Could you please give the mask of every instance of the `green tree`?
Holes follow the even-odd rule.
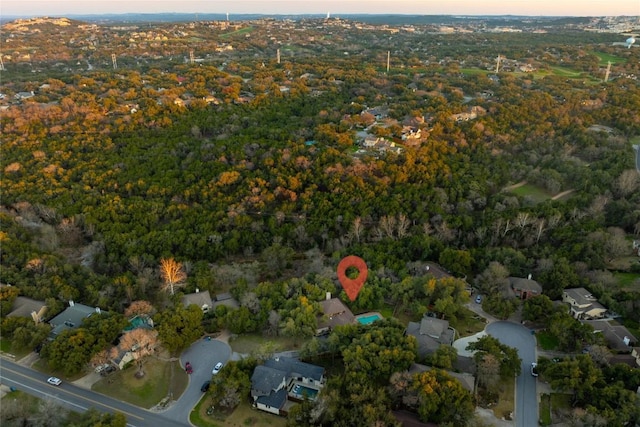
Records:
[[[454,426],[464,427],[473,415],[474,405],[471,393],[463,387],[461,383],[442,370],[435,369],[423,372],[414,375],[410,388],[417,396],[417,410],[422,422],[449,423]]]
[[[489,335],[485,335],[476,341],[469,344],[466,349],[470,351],[475,351],[474,356],[477,364],[482,360],[485,354],[492,354],[500,363],[500,374],[501,378],[511,378],[520,374],[521,370],[521,360],[516,349],[503,344],[496,338]]]
[[[202,336],[203,332],[202,321],[203,315],[202,311],[198,306],[194,305],[184,308],[182,304],[179,304],[174,307],[166,309],[157,313],[153,318],[160,339],[166,348],[173,354],[185,348]]]

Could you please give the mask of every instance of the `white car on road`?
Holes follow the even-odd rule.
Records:
[[[47,379],[47,383],[52,384],[50,385],[58,386],[62,384],[62,382],[59,378],[55,377],[50,377]]]

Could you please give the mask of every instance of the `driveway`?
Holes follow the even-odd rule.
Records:
[[[198,402],[203,394],[200,389],[203,383],[212,378],[212,370],[217,362],[227,363],[231,356],[231,348],[226,342],[216,339],[205,339],[197,340],[193,345],[183,352],[180,358],[181,366],[184,367],[186,362],[190,362],[193,368],[193,373],[189,375],[189,383],[184,393],[167,410],[162,413],[164,417],[178,421],[183,423],[188,421],[191,410]]]
[[[530,330],[517,323],[506,321],[499,321],[489,324],[485,330],[488,334],[495,337],[502,343],[517,349],[519,357],[522,359],[521,373],[516,380],[515,407],[515,424],[517,427],[534,426],[538,425],[538,402],[536,389],[537,385],[536,378],[531,375],[531,363],[536,361],[536,344],[535,339]]]

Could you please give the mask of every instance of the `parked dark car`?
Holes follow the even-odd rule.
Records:
[[[205,381],[201,387],[201,391],[204,392],[208,391],[210,385],[210,381]]]

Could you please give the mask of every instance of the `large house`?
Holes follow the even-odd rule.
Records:
[[[588,320],[604,318],[607,308],[600,304],[597,300],[589,291],[584,288],[572,288],[570,289],[564,289],[562,298],[563,302],[568,303],[570,308],[570,312],[573,317],[580,320]]]
[[[449,321],[431,317],[425,315],[420,322],[409,322],[405,333],[415,337],[417,342],[417,349],[419,357],[423,357],[436,351],[442,345],[451,345],[453,342],[455,330],[449,326]]]
[[[348,307],[337,298],[330,298],[330,294],[328,294],[326,299],[320,302],[321,312],[318,318],[317,325],[316,335],[321,335],[329,333],[334,328],[341,325],[352,324],[356,322],[356,318]]]
[[[293,358],[279,356],[268,360],[264,364],[256,367],[251,378],[251,395],[254,407],[258,409],[278,415],[287,415],[291,406],[307,398],[314,400],[325,383],[324,368],[303,362]]]
[[[80,327],[84,319],[94,314],[100,314],[101,312],[100,308],[96,307],[96,308],[77,303],[71,300],[68,306],[64,311],[53,318],[49,322],[53,329],[50,334],[50,339],[54,339],[62,332],[69,329],[74,329]]]
[[[606,341],[609,348],[620,353],[627,353],[632,352],[633,348],[638,342],[628,329],[614,321],[602,320],[589,320],[582,322],[593,327],[595,333],[601,333]]]

